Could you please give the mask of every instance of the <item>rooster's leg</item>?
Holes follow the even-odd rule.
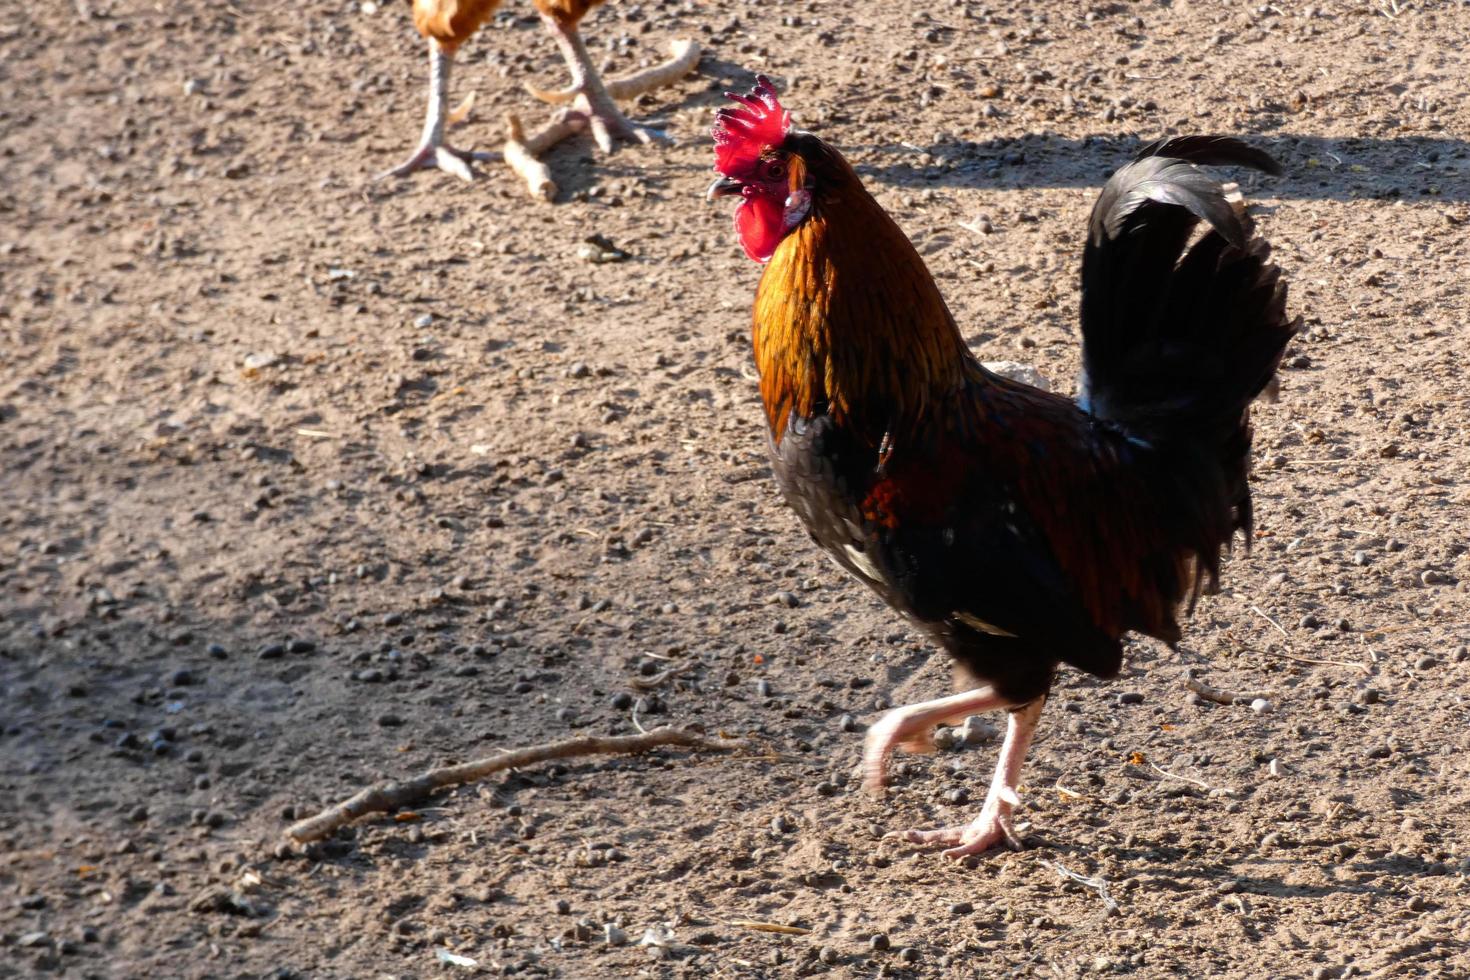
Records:
[[[467,181],[472,181],[474,174],[470,165],[472,161],[490,159],[493,155],[460,150],[444,142],[445,130],[449,120],[448,93],[450,75],[454,51],[454,47],[431,39],[429,43],[430,53],[430,88],[424,128],[417,148],[405,162],[376,176],[375,181],[392,176],[405,176],[421,169],[437,168]]]
[[[617,107],[595,68],[575,23],[564,23],[555,16],[544,13],[542,19],[553,35],[568,66],[572,80],[566,92],[575,94],[571,111],[585,115],[595,142],[605,152],[611,152],[615,139],[628,139],[647,144],[654,136],[662,135],[657,131],[639,127],[626,118]]]
[[[1045,701],[1043,697],[1013,711],[1009,716],[1007,731],[996,770],[980,814],[968,825],[929,831],[914,830],[895,832],[890,835],[918,844],[938,844],[949,845],[942,855],[956,859],[972,854],[979,854],[1003,842],[1013,849],[1020,849],[1021,844],[1011,828],[1011,811],[1019,802],[1016,789],[1027,752]]]
[[[957,722],[972,714],[1006,706],[1006,702],[988,685],[974,690],[931,701],[905,706],[892,710],[870,729],[866,740],[863,767],[865,788],[874,793],[882,793],[887,763],[895,748],[917,753],[933,751],[933,730],[937,725]]]

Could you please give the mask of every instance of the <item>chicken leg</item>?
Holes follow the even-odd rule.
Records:
[[[429,42],[430,58],[430,87],[424,127],[418,146],[412,155],[400,165],[377,175],[374,179],[379,180],[392,176],[406,176],[420,169],[437,168],[468,182],[473,180],[474,174],[470,164],[474,161],[494,159],[492,154],[460,150],[447,144],[444,138],[450,114],[448,103],[448,90],[455,45],[431,38]]]
[[[571,73],[571,85],[559,92],[544,92],[529,86],[531,93],[544,101],[555,102],[571,101],[570,113],[585,116],[596,144],[605,152],[611,152],[615,139],[627,139],[646,144],[654,137],[663,137],[660,131],[636,126],[621,113],[593,64],[575,22],[551,12],[542,12],[542,19],[554,37]],[[659,79],[636,91],[619,91],[625,97],[635,96],[664,82]],[[651,77],[658,73],[651,71],[646,74]]]
[[[1016,851],[1022,846],[1011,825],[1011,813],[1020,800],[1016,791],[1021,771],[1045,701],[1043,697],[1011,711],[997,767],[980,813],[969,825],[948,827],[936,830],[916,830],[896,831],[884,836],[900,838],[914,844],[937,844],[948,845],[942,856],[956,859],[983,852],[1003,842]]]
[[[911,753],[926,753],[934,750],[933,731],[937,725],[958,722],[973,714],[1006,706],[1006,702],[988,685],[970,691],[930,701],[899,707],[889,712],[869,730],[865,743],[863,766],[863,787],[874,795],[881,795],[886,779],[886,766],[895,748]]]

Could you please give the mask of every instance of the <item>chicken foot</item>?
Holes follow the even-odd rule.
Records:
[[[984,852],[1002,843],[1017,851],[1022,846],[1011,825],[1012,810],[1020,802],[1016,791],[1021,771],[1045,701],[1043,697],[1011,712],[997,767],[980,814],[967,825],[931,830],[909,830],[892,832],[884,836],[922,845],[939,844],[947,847],[941,855],[954,859]]]
[[[604,88],[613,100],[630,100],[655,89],[671,84],[685,76],[697,66],[702,52],[698,43],[688,39],[672,40],[669,45],[670,57],[665,61],[625,77],[604,82]],[[552,105],[561,105],[572,102],[582,92],[574,86],[558,90],[545,90],[525,82],[526,91],[539,100]]]
[[[474,179],[471,162],[495,159],[493,154],[460,150],[445,143],[445,133],[451,114],[448,103],[449,82],[454,52],[453,47],[431,39],[429,43],[430,53],[430,87],[424,127],[419,143],[413,154],[402,164],[377,175],[373,180],[380,180],[392,176],[403,177],[421,169],[437,168],[468,182]]]
[[[646,144],[656,137],[662,138],[662,132],[638,126],[625,117],[615,104],[613,96],[598,74],[575,24],[564,23],[552,15],[543,14],[542,19],[555,38],[572,76],[571,84],[560,92],[546,92],[527,86],[532,95],[550,103],[571,101],[571,111],[586,118],[596,144],[605,152],[611,152],[615,139],[626,139]],[[631,97],[680,77],[697,62],[699,53],[691,41],[692,51],[685,51],[668,64],[676,66],[684,64],[682,72],[669,78],[671,69],[660,66],[613,85],[626,97]]]

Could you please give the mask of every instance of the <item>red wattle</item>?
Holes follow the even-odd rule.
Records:
[[[735,219],[736,228],[743,248],[750,258],[761,263],[768,261],[784,236],[783,217],[783,202],[767,195],[755,194],[747,197],[736,210]]]

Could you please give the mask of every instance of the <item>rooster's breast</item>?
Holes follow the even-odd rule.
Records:
[[[861,504],[872,481],[876,463],[875,454],[834,423],[830,415],[803,418],[792,415],[778,444],[773,439],[769,447],[775,478],[785,498],[815,542],[828,552],[839,565],[881,593],[891,603],[900,604],[890,590],[879,557],[871,553],[871,539],[864,532]]]

